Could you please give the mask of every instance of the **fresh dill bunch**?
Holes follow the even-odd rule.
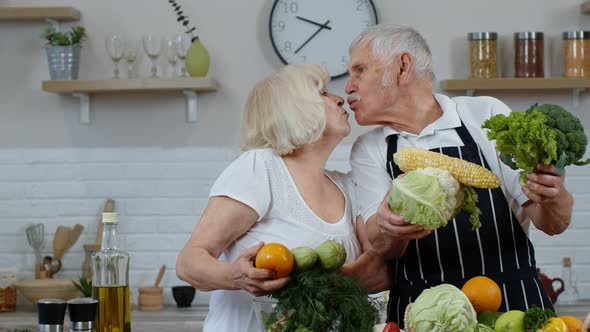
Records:
[[[378,305],[377,301],[369,297],[367,289],[358,282],[356,278],[342,275],[335,272],[326,272],[321,267],[317,266],[311,270],[293,275],[289,284],[285,287],[272,293],[272,297],[279,301],[273,311],[273,317],[280,317],[284,320],[279,331],[284,332],[306,331],[323,332],[328,331],[351,332],[372,332],[374,324],[378,323],[379,319]],[[283,313],[288,313],[285,321]]]

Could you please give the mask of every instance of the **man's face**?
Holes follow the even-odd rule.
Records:
[[[350,108],[355,114],[355,118],[358,124],[363,125],[370,125],[379,124],[383,121],[382,116],[387,114],[386,110],[392,104],[394,91],[393,86],[383,87],[382,83],[385,67],[380,61],[371,57],[369,46],[355,48],[350,54],[351,58],[349,69],[349,78],[345,90],[349,96],[348,101]]]

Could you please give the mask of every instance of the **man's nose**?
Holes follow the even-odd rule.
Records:
[[[355,88],[351,79],[349,78],[345,87],[345,93],[349,95],[355,92],[356,92],[356,88]]]

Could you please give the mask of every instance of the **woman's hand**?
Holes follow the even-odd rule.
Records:
[[[256,296],[260,296],[265,295],[274,290],[284,287],[289,281],[291,277],[286,277],[277,279],[273,279],[276,273],[270,270],[255,268],[253,262],[258,251],[265,244],[261,242],[242,251],[237,259],[231,263],[231,279],[232,279],[236,289],[242,289]]]

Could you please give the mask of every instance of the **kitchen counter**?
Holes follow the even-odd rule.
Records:
[[[203,323],[209,307],[205,305],[198,305],[187,308],[178,308],[174,306],[165,306],[162,311],[150,312],[143,312],[135,310],[131,311],[132,332],[164,331],[169,332],[200,332],[203,328]],[[15,313],[0,313],[0,332],[6,332],[13,329],[22,329],[26,328],[36,332],[37,320],[36,312],[33,306],[19,307]],[[64,331],[69,331],[69,325],[68,316],[66,312]]]
[[[163,331],[170,332],[201,332],[203,328],[203,323],[209,307],[205,305],[197,305],[189,308],[178,308],[174,306],[165,306],[162,311],[152,312],[141,312],[133,309],[131,316],[132,320],[132,331],[137,332]],[[17,312],[11,313],[0,313],[0,332],[5,332],[17,328],[28,328],[32,331],[36,331],[37,317],[33,306],[27,307],[17,308]],[[573,305],[559,305],[555,307],[556,311],[558,315],[569,315],[577,317],[583,320],[590,311],[590,300],[585,300]],[[67,313],[66,315],[66,327],[65,331],[69,331],[69,323]]]
[[[568,315],[576,317],[583,321],[590,312],[590,300],[580,300],[577,304],[567,305],[556,305],[555,308],[557,314],[561,316]]]

